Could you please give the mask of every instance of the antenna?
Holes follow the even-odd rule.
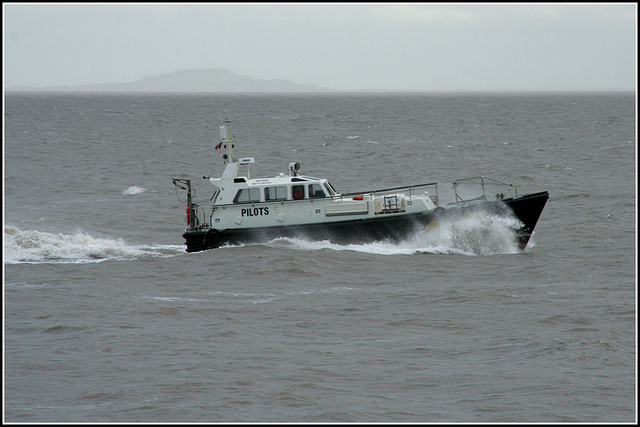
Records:
[[[211,95],[211,99],[215,110],[219,119],[221,125],[223,125],[223,121],[221,117],[214,99],[213,95]]]

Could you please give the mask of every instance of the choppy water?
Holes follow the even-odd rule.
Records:
[[[190,254],[183,251],[184,204],[179,202],[170,178],[193,178],[201,201],[211,196],[200,176],[221,174],[222,162],[213,148],[218,138],[218,122],[212,96],[5,94],[4,186],[4,415],[7,422],[628,422],[636,421],[636,94],[560,94],[216,95],[215,102],[223,119],[231,119],[239,156],[255,156],[254,176],[284,172],[289,161],[300,161],[303,174],[326,177],[342,192],[485,175],[516,184],[521,192],[549,190],[551,195],[529,247],[520,254],[511,243],[509,225],[479,217],[418,234],[406,242],[344,245],[287,238]]]

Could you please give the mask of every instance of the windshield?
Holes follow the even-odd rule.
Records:
[[[337,192],[330,183],[331,182],[325,181],[324,183],[326,188],[328,192],[328,194],[333,195],[337,194]]]

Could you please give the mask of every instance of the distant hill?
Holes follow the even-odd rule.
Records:
[[[303,84],[280,79],[264,80],[237,74],[222,68],[215,68],[211,69],[201,69],[185,70],[149,76],[133,82],[125,83],[113,83],[41,88],[28,87],[12,88],[6,88],[10,90],[52,91],[79,92],[327,92],[333,90],[313,84]]]

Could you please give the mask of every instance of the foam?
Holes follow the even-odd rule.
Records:
[[[443,254],[454,254],[471,256],[519,253],[515,232],[522,224],[515,218],[496,215],[481,211],[477,211],[461,218],[441,220],[417,232],[408,239],[400,242],[386,241],[381,241],[359,244],[336,244],[327,240],[321,241],[314,241],[301,238],[283,238],[275,239],[269,243],[276,246],[285,247],[289,246],[297,250],[320,250],[327,249],[339,251],[352,251],[380,255],[409,255],[422,253]]]
[[[132,186],[125,190],[124,190],[122,194],[125,195],[134,195],[143,193],[147,191],[145,188],[136,186]]]
[[[31,263],[35,264],[46,263],[94,263],[109,260],[131,260],[149,256],[167,257],[184,253],[183,246],[165,245],[139,246],[129,245],[121,239],[113,239],[97,238],[80,231],[73,234],[52,233],[35,230],[21,230],[15,227],[4,226],[4,262],[10,264]]]

